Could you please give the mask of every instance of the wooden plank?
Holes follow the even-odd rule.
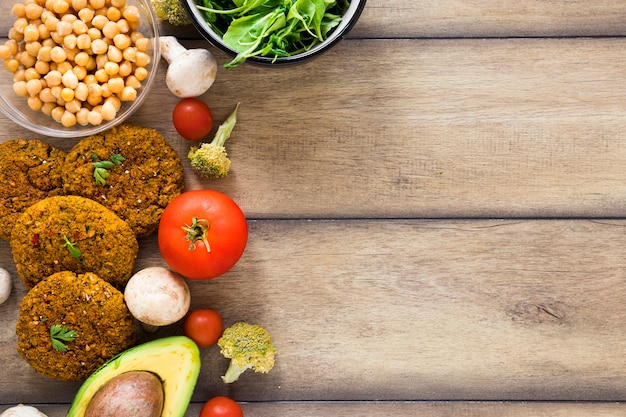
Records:
[[[439,37],[443,38],[470,37],[543,37],[566,36],[620,36],[626,34],[623,22],[626,18],[626,8],[621,0],[611,0],[591,2],[579,0],[574,1],[562,0],[527,0],[523,1],[507,0],[440,0],[435,2],[423,0],[367,0],[366,7],[359,22],[350,35],[354,37],[393,38],[420,38]]]
[[[203,370],[193,400],[200,402],[213,395],[226,394],[241,401],[424,400],[556,400],[625,401],[626,383],[624,350],[626,335],[619,330],[626,320],[623,243],[626,221],[572,221],[450,220],[274,221],[250,221],[250,243],[239,264],[224,276],[209,282],[189,282],[192,293],[192,308],[211,307],[221,312],[227,324],[243,319],[267,326],[280,350],[275,370],[266,375],[249,373],[228,387],[220,379],[227,364],[214,347],[202,349]],[[16,280],[14,295],[0,309],[5,325],[0,330],[0,403],[69,403],[78,385],[40,378],[15,352],[14,324],[24,287]],[[153,236],[142,241],[141,257],[136,268],[163,264]],[[181,333],[180,324],[160,329],[152,338]],[[10,256],[6,243],[0,246],[2,260]]]
[[[626,139],[624,135],[626,91],[614,87],[623,83],[623,69],[626,64],[626,39],[514,40],[380,41],[345,40],[333,51],[309,64],[275,71],[254,67],[222,71],[206,98],[219,121],[224,119],[236,101],[241,101],[238,126],[228,146],[233,163],[232,176],[222,181],[200,181],[189,175],[189,187],[213,187],[231,193],[252,217],[497,217],[622,216],[626,177],[623,167],[626,156]],[[139,121],[155,119],[172,100],[161,92],[155,92],[155,101],[142,110]],[[293,96],[283,85],[297,85],[305,93]],[[176,136],[171,127],[164,127],[169,137]],[[183,143],[179,149],[184,156],[188,145]]]
[[[368,0],[358,24],[348,36],[359,38],[421,38],[442,37],[446,38],[469,37],[538,37],[583,36],[626,36],[626,30],[623,24],[626,18],[626,8],[621,0],[600,0],[592,2],[580,0],[573,1],[563,0],[527,0],[522,2],[513,0],[441,0],[436,2],[424,0]],[[163,24],[162,32],[185,38],[199,38],[194,26],[179,27]],[[7,14],[10,10],[11,2],[3,2],[4,6],[0,5],[0,12]],[[8,22],[1,22],[0,27],[0,34],[7,34]]]
[[[626,405],[618,403],[543,403],[533,402],[529,403],[493,402],[488,403],[480,402],[369,402],[325,402],[287,403],[241,403],[244,414],[257,417],[288,417],[292,416],[309,417],[317,417],[321,415],[346,416],[375,417],[382,415],[389,417],[405,417],[409,415],[425,415],[433,417],[593,417],[622,417],[626,410]],[[64,417],[67,410],[67,406],[44,406],[38,408],[49,417]],[[197,417],[201,408],[201,404],[194,403],[189,406],[186,417]],[[1,412],[7,407],[0,407]]]
[[[624,135],[626,90],[614,87],[622,84],[626,60],[626,38],[605,39],[373,41],[345,40],[336,49],[308,64],[277,70],[250,66],[220,71],[212,89],[203,97],[213,109],[216,123],[223,121],[240,100],[239,121],[228,147],[233,164],[230,177],[217,181],[202,181],[189,172],[187,188],[208,187],[228,192],[241,204],[248,216],[256,218],[349,217],[610,217],[623,215],[622,195],[626,192],[626,139]],[[163,86],[166,65],[163,61],[155,90],[131,122],[154,127],[162,131],[184,159],[191,144],[177,136],[169,117],[177,99]],[[34,136],[2,117],[3,127],[0,140]],[[69,149],[75,140],[53,140],[60,148]],[[203,41],[187,43],[189,47],[203,46]],[[298,95],[283,86],[298,86]],[[219,53],[220,63],[227,58]],[[402,56],[402,64],[393,61]]]

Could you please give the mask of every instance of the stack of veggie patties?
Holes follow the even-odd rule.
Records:
[[[20,314],[16,327],[19,354],[41,375],[61,380],[82,380],[106,361],[134,344],[136,336],[135,322],[123,299],[123,290],[133,271],[139,249],[138,238],[156,231],[164,207],[183,191],[184,184],[182,163],[176,152],[156,130],[125,124],[102,133],[82,139],[67,153],[40,141],[16,139],[0,144],[0,237],[9,241],[18,274],[28,291],[21,303]]]

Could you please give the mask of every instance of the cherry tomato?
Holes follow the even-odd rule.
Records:
[[[213,118],[211,110],[206,103],[196,97],[183,99],[174,107],[172,118],[174,127],[183,138],[196,141],[201,140],[209,134],[213,125]]]
[[[201,409],[199,417],[243,417],[243,411],[237,402],[225,396],[216,396],[206,402]]]
[[[200,280],[212,279],[225,273],[235,265],[242,255],[246,246],[248,237],[248,228],[245,216],[239,206],[229,197],[218,191],[202,189],[184,192],[172,200],[163,211],[158,230],[158,244],[162,257],[173,270],[188,278]]]
[[[219,313],[211,309],[200,309],[192,311],[188,314],[184,321],[184,334],[195,342],[200,347],[205,347],[215,345],[222,334],[224,329],[223,325],[223,321]]]

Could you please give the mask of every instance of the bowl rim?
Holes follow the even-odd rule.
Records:
[[[29,117],[12,103],[10,99],[4,92],[0,90],[0,110],[3,115],[20,126],[32,132],[49,137],[62,138],[79,138],[97,134],[112,128],[124,122],[136,112],[146,100],[157,77],[157,71],[161,57],[159,39],[160,35],[158,21],[149,0],[133,0],[142,10],[143,14],[147,19],[146,25],[151,28],[150,38],[151,42],[150,64],[151,68],[149,76],[142,83],[140,94],[121,112],[112,120],[104,122],[99,125],[77,125],[70,127],[65,127],[61,124],[53,121],[49,124],[41,124]],[[10,73],[3,70],[7,74],[10,80]],[[24,99],[21,97],[15,97],[12,99]],[[45,115],[41,117],[51,117]],[[34,114],[38,112],[33,110]]]
[[[345,37],[356,24],[366,4],[366,0],[351,0],[349,6],[343,16],[349,16],[348,20],[343,18],[339,25],[335,28],[324,42],[318,44],[309,50],[294,56],[273,58],[274,57],[255,56],[247,58],[246,62],[268,66],[281,66],[301,63],[310,59],[316,57],[329,50],[336,44]],[[210,26],[204,19],[200,11],[195,6],[197,0],[181,0],[184,7],[191,18],[192,24],[198,31],[210,44],[233,57],[239,53],[225,44],[220,37]]]

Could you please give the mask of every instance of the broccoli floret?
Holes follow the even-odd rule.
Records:
[[[191,24],[192,23],[191,19],[182,4],[180,0],[151,0],[151,3],[156,16],[159,20],[166,21],[174,25],[182,26]]]
[[[220,125],[213,140],[209,143],[204,143],[199,146],[193,147],[188,151],[188,157],[191,167],[201,176],[205,178],[224,178],[228,173],[230,168],[231,162],[227,155],[226,149],[224,145],[226,141],[229,137],[236,123],[236,115],[239,104],[238,103],[231,115]]]
[[[222,378],[225,383],[231,383],[237,381],[240,375],[248,369],[252,369],[256,372],[267,373],[274,367],[274,361],[277,350],[272,342],[270,334],[261,326],[244,322],[237,322],[230,327],[224,330],[223,334],[218,341],[220,352],[224,357],[232,359],[225,374]]]

